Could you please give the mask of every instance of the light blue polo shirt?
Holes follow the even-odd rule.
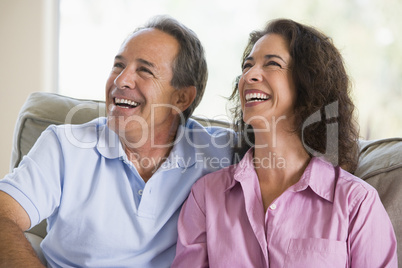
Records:
[[[230,146],[235,142],[233,132],[222,128],[204,128],[196,121],[189,119],[186,126],[180,126],[176,136],[176,142],[166,160],[150,179],[145,183],[127,157],[116,134],[106,126],[106,118],[100,118],[82,125],[50,126],[41,136],[17,169],[0,181],[0,190],[7,192],[21,204],[29,215],[32,227],[46,218],[48,219],[48,233],[41,246],[49,265],[56,267],[169,267],[174,257],[177,237],[177,219],[182,204],[187,197],[194,182],[203,175],[230,165],[232,161]]]

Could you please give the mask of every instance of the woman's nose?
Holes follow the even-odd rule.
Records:
[[[258,66],[252,66],[243,76],[244,80],[248,83],[254,83],[262,81],[262,77],[261,70]]]

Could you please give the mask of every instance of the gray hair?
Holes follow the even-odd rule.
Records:
[[[179,52],[172,65],[173,75],[171,85],[175,88],[179,89],[190,86],[195,86],[197,91],[196,96],[193,102],[183,113],[185,120],[187,120],[192,114],[200,102],[204,93],[208,77],[207,65],[203,46],[195,33],[190,29],[172,17],[164,15],[153,17],[146,25],[135,30],[134,33],[144,29],[157,29],[174,37],[179,42]]]

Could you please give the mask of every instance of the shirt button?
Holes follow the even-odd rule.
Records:
[[[138,192],[138,193],[141,197],[143,193],[143,190],[141,188]]]
[[[277,206],[275,205],[277,204],[272,204],[268,207],[272,210],[275,210]]]

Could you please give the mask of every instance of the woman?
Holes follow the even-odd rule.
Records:
[[[313,28],[288,20],[274,20],[262,31],[253,32],[243,56],[242,72],[231,98],[237,102],[238,130],[243,140],[238,152],[245,155],[238,164],[203,177],[195,184],[189,197],[182,209],[178,226],[179,236],[174,267],[397,267],[396,240],[392,225],[375,189],[352,174],[357,164],[357,143],[358,133],[353,117],[354,106],[349,96],[349,80],[340,54],[328,37]]]

